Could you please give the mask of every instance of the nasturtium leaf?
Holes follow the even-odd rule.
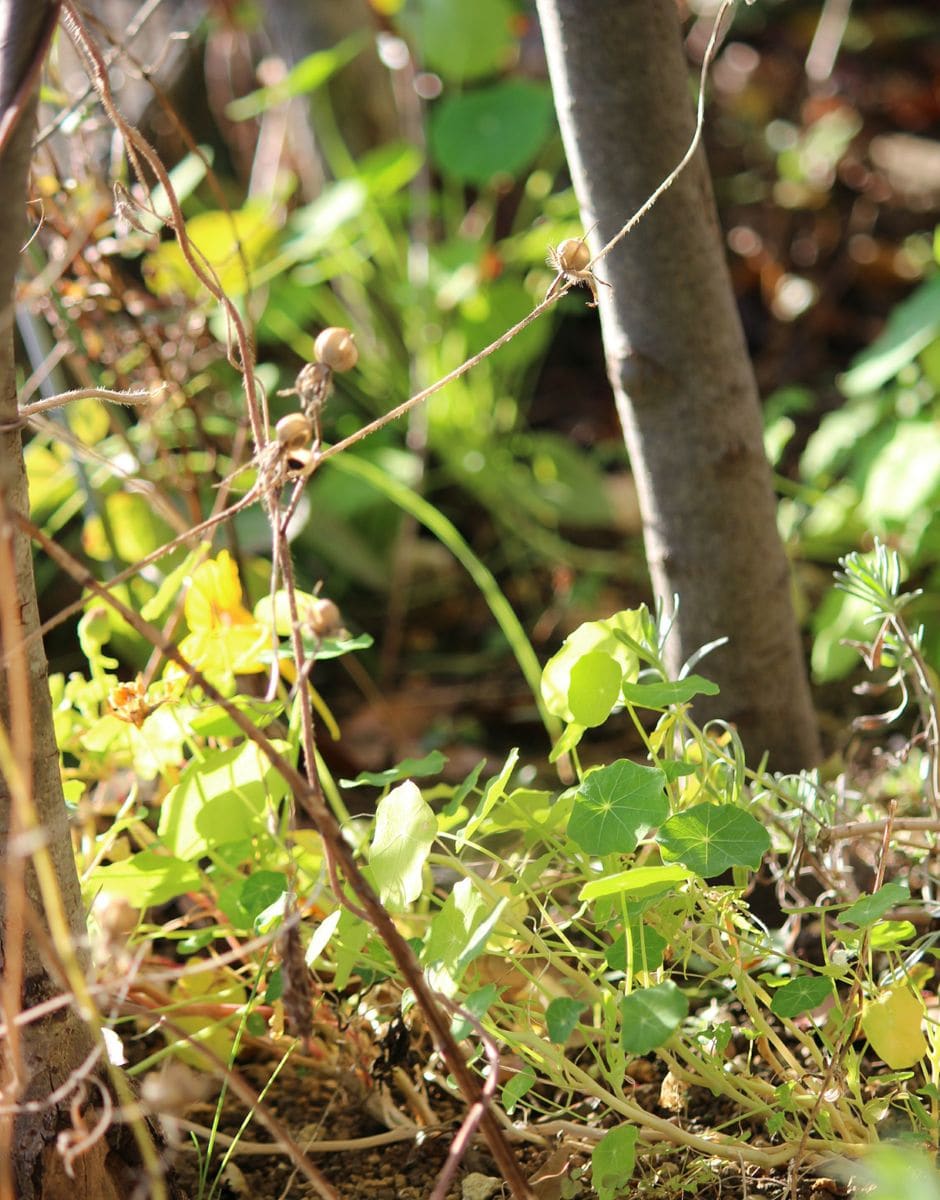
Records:
[[[621,999],[621,1043],[624,1050],[633,1054],[645,1054],[664,1044],[687,1016],[689,1008],[686,996],[670,979],[654,986],[635,990]]]
[[[656,710],[663,710],[672,705],[687,703],[697,695],[717,695],[719,691],[718,685],[700,675],[690,675],[680,680],[671,682],[645,683],[624,683],[622,689],[623,699],[636,706]]]
[[[244,295],[251,284],[250,272],[257,264],[277,232],[270,201],[248,201],[242,209],[231,211],[218,210],[200,212],[186,221],[186,233],[198,252],[196,260],[207,264],[214,272],[223,291],[231,295]],[[149,290],[158,296],[185,295],[192,299],[209,299],[209,293],[192,269],[177,242],[164,241],[142,259],[142,273]]]
[[[913,923],[907,920],[901,921],[885,921],[877,922],[869,929],[869,946],[873,951],[894,949],[913,939],[918,933]]]
[[[519,749],[513,747],[498,775],[489,780],[475,811],[456,839],[456,847],[459,851],[470,840],[497,805],[505,796],[507,787],[518,762]]]
[[[430,139],[432,153],[439,169],[457,182],[483,186],[499,175],[517,176],[532,161],[554,129],[554,113],[550,90],[542,84],[524,80],[513,80],[451,96],[440,102],[432,116]]]
[[[379,801],[376,812],[375,829],[369,852],[369,861],[382,903],[400,909],[416,900],[422,891],[422,870],[437,831],[437,823],[433,811],[423,798],[417,786],[409,779],[394,789]]]
[[[467,1016],[458,1011],[451,1022],[451,1033],[455,1040],[459,1042],[470,1035],[475,1029],[472,1018],[479,1022],[493,1003],[499,998],[499,989],[495,984],[490,983],[473,992],[460,1002],[460,1007]]]
[[[549,1041],[555,1044],[562,1045],[566,1043],[576,1025],[581,1014],[588,1006],[582,1001],[565,997],[557,997],[550,1002],[545,1013],[546,1025]]]
[[[676,779],[695,774],[698,769],[698,764],[679,760],[660,759],[658,764],[663,771],[668,782],[674,782]]]
[[[616,635],[623,632],[635,641],[642,637],[642,610],[624,610],[607,619],[583,623],[566,638],[559,650],[544,667],[541,682],[542,697],[548,711],[571,724],[582,725],[574,716],[569,699],[573,670],[578,662],[588,655],[601,654],[615,661],[620,666],[621,680],[635,678],[638,668],[637,655]]]
[[[419,759],[407,758],[392,767],[380,772],[363,771],[353,780],[343,779],[339,781],[341,786],[347,789],[365,785],[384,787],[400,780],[415,777],[423,777],[438,774],[448,762],[446,758],[438,749]]]
[[[506,1114],[511,1116],[516,1106],[525,1094],[532,1088],[536,1081],[536,1074],[531,1066],[526,1065],[508,1080],[502,1089],[501,1096],[502,1106]]]
[[[135,907],[142,909],[162,904],[189,891],[199,890],[202,880],[199,870],[191,863],[151,850],[144,850],[119,862],[95,868],[86,879],[86,888],[93,891],[101,890],[124,897]]]
[[[606,960],[610,970],[625,972],[631,965],[634,972],[642,971],[651,972],[662,966],[667,940],[656,931],[638,919],[631,923],[628,931],[631,945],[632,963],[628,963],[627,952],[627,933],[621,933],[606,951]]]
[[[217,704],[212,704],[198,709],[189,722],[189,729],[201,737],[212,738],[224,737],[228,738],[243,737],[243,732],[225,708]],[[229,702],[229,706],[237,709],[250,720],[252,724],[259,728],[268,726],[284,713],[284,703],[279,700],[268,701],[255,697],[236,695]]]
[[[432,918],[420,956],[422,964],[433,967],[442,966],[455,981],[459,982],[458,965],[467,953],[470,946],[472,937],[491,907],[471,879],[467,878],[458,881],[451,890],[439,912]],[[478,953],[482,953],[485,943],[479,945]]]
[[[857,356],[850,369],[839,380],[839,387],[847,397],[855,397],[876,391],[895,376],[905,366],[913,361],[940,333],[940,277],[934,276],[913,291],[910,296],[894,307],[885,328],[870,346]]]
[[[553,764],[576,748],[584,734],[586,728],[575,723],[569,723],[554,745],[549,757],[549,762]]]
[[[458,0],[422,0],[419,12],[412,17],[406,14],[404,23],[417,42],[424,63],[447,80],[459,83],[492,74],[506,67],[511,56],[514,39],[512,28],[514,9],[509,0],[475,0],[471,3]]]
[[[284,895],[287,887],[287,880],[282,872],[266,870],[255,870],[246,877],[238,899],[253,923],[262,913]]]
[[[568,834],[586,853],[601,855],[632,852],[636,847],[640,832],[663,823],[668,813],[668,802],[664,792],[665,778],[661,770],[622,759],[590,773],[578,789],[567,829]]]
[[[848,907],[840,916],[840,922],[862,927],[870,925],[879,920],[893,907],[908,900],[911,896],[908,884],[902,881],[892,881],[878,889],[875,893],[861,897]]]
[[[928,1052],[928,1045],[921,1027],[925,1012],[924,1002],[919,993],[916,997],[908,985],[900,983],[864,1005],[861,1024],[863,1031],[876,1055],[893,1070],[901,1070],[915,1066]]]
[[[337,908],[320,922],[314,930],[305,952],[305,961],[308,967],[313,968],[326,948],[335,932],[343,911],[342,909]]]
[[[806,975],[796,978],[774,992],[771,1004],[771,1010],[775,1015],[785,1018],[794,1018],[817,1007],[833,994],[832,981],[827,977]]]
[[[610,1129],[596,1145],[591,1156],[591,1182],[599,1200],[620,1200],[628,1186],[635,1167],[635,1150],[638,1134],[636,1126],[624,1124]]]
[[[757,870],[763,855],[770,849],[770,838],[765,828],[752,815],[733,805],[718,805],[706,803],[675,814],[662,825],[656,838],[667,858],[679,860],[704,878],[713,877],[734,866],[747,866]]]
[[[329,49],[314,52],[299,60],[282,79],[273,84],[255,90],[230,102],[225,109],[227,119],[237,122],[258,116],[270,109],[284,104],[295,96],[313,92],[329,80],[331,76],[353,59],[362,50],[366,40],[364,35],[355,35],[345,39]]]
[[[144,496],[135,493],[117,492],[106,497],[104,504],[104,516],[110,535],[105,535],[104,524],[100,516],[88,521],[83,536],[83,547],[90,556],[100,560],[109,560],[116,554],[122,561],[133,563],[153,552],[172,538],[173,531]]]
[[[177,856],[186,859],[200,858],[217,847],[267,833],[266,814],[288,795],[288,784],[259,748],[252,741],[233,748],[209,752],[187,766],[177,785],[171,789],[162,803],[158,831],[164,845]],[[289,744],[277,741],[273,744],[282,753],[290,753]]]
[[[568,691],[568,704],[575,722],[588,728],[596,727],[604,723],[619,700],[622,677],[622,669],[616,660],[603,652],[592,652],[582,656],[571,668]]]
[[[634,868],[591,881],[583,886],[579,894],[579,900],[586,901],[621,893],[635,898],[655,895],[680,886],[695,876],[694,872],[682,866],[672,865],[657,865],[655,866]]]

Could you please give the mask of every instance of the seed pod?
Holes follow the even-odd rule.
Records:
[[[153,1112],[180,1117],[189,1107],[205,1098],[209,1089],[210,1082],[207,1076],[192,1070],[181,1062],[170,1062],[161,1071],[151,1071],[145,1075],[141,1084],[141,1099],[145,1106]]]
[[[317,360],[337,373],[351,370],[358,362],[358,353],[352,333],[347,329],[340,327],[328,327],[321,332],[316,339],[314,351]]]
[[[276,425],[276,433],[278,444],[287,452],[308,447],[312,441],[313,429],[311,422],[301,412],[292,412],[281,418]]]
[[[574,272],[583,271],[588,265],[591,258],[590,249],[584,240],[571,238],[565,240],[558,246],[556,251],[558,264],[561,270],[568,272]]]
[[[326,598],[318,598],[313,601],[306,615],[306,621],[313,633],[320,637],[336,636],[342,629],[342,620],[339,608],[333,601]]]
[[[312,474],[320,456],[309,447],[305,446],[299,446],[288,450],[284,460],[284,464],[289,472],[298,473],[305,477]]]

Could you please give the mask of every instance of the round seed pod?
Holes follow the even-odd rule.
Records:
[[[557,260],[560,268],[566,272],[579,272],[587,268],[591,258],[590,250],[587,244],[581,239],[570,238],[563,241],[557,248]]]
[[[317,597],[311,605],[306,616],[307,622],[314,633],[320,637],[334,636],[342,630],[342,620],[339,608],[333,601],[323,597]]]
[[[316,340],[314,350],[317,361],[337,372],[345,372],[352,369],[358,361],[358,353],[352,333],[347,329],[340,327],[329,327],[321,331]]]
[[[278,444],[287,451],[299,449],[310,445],[313,435],[313,426],[306,416],[299,412],[292,412],[281,418],[277,423],[275,429]]]

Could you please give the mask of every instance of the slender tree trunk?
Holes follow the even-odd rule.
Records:
[[[613,286],[600,289],[600,309],[609,372],[640,497],[648,558],[655,591],[669,612],[678,593],[680,605],[670,651],[674,668],[705,643],[726,635],[731,643],[707,658],[703,669],[721,686],[721,695],[698,708],[698,716],[723,716],[735,723],[752,758],[768,750],[772,767],[788,771],[812,765],[819,757],[818,737],[798,632],[791,604],[789,568],[776,528],[772,477],[764,454],[758,394],[730,284],[704,153],[699,151],[676,183],[631,234],[599,266],[598,274]],[[675,0],[537,0],[559,120],[585,227],[597,226],[589,240],[594,251],[611,238],[684,156],[694,132],[694,113]]]
[[[80,968],[86,966],[84,915],[63,796],[48,686],[47,665],[41,640],[34,638],[39,622],[29,540],[14,530],[3,514],[28,512],[27,486],[17,414],[13,336],[13,280],[26,237],[26,188],[35,118],[38,70],[58,7],[47,0],[0,0],[0,140],[16,106],[23,109],[0,149],[0,543],[0,647],[5,660],[0,671],[0,724],[16,768],[0,755],[0,1001],[4,1032],[0,1040],[0,1200],[123,1200],[133,1194],[134,1172],[125,1172],[105,1137],[75,1159],[69,1176],[56,1140],[74,1128],[69,1106],[77,1102],[89,1129],[94,1126],[99,1095],[93,1086],[85,1095],[92,1108],[82,1102],[76,1072],[85,1067],[85,1076],[100,1076],[95,1039],[73,1003],[58,1008],[34,1021],[10,1023],[62,992],[62,983],[51,971],[47,947],[57,939],[74,947]],[[50,886],[41,887],[32,861],[38,845],[45,849],[56,901],[49,913]]]

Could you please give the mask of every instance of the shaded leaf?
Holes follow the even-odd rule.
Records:
[[[688,1001],[684,993],[670,980],[654,986],[639,989],[622,998],[620,1006],[622,1023],[621,1034],[621,1044],[628,1053],[646,1054],[664,1044],[688,1014]]]

